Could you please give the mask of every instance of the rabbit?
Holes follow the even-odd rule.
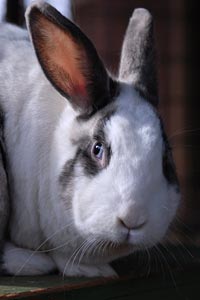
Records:
[[[1,239],[1,274],[18,275],[42,275],[57,271],[66,276],[117,276],[116,271],[110,266],[112,261],[144,248],[149,248],[162,241],[175,217],[180,201],[180,189],[171,149],[158,110],[158,96],[155,47],[152,15],[145,9],[139,8],[134,11],[127,28],[123,43],[118,76],[114,77],[107,70],[92,43],[79,27],[66,18],[50,5],[42,1],[36,1],[27,8],[26,17],[28,33],[24,30],[10,25],[2,24],[0,28],[0,105],[3,118],[3,138],[6,154],[6,173],[9,191],[7,200],[0,201],[4,203],[9,202],[5,210],[8,219],[7,232]],[[2,225],[5,221],[0,213]]]

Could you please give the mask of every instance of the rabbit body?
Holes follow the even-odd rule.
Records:
[[[108,102],[91,114],[92,106],[89,102],[90,94],[85,96],[84,82],[88,79],[70,63],[74,58],[66,55],[66,69],[70,65],[70,78],[77,79],[78,88],[73,81],[70,87],[63,85],[65,63],[63,62],[62,71],[53,73],[55,65],[48,66],[54,47],[47,54],[35,35],[35,19],[40,20],[40,26],[46,23],[53,33],[55,22],[48,23],[54,16],[50,6],[39,4],[30,8],[29,15],[34,14],[29,24],[33,43],[37,56],[34,52],[26,31],[10,25],[0,25],[0,105],[4,118],[4,140],[6,151],[6,166],[8,175],[10,204],[9,229],[9,240],[4,243],[2,268],[6,273],[25,275],[44,274],[57,269],[66,275],[109,276],[116,274],[107,263],[114,259],[133,252],[142,246],[149,247],[162,239],[175,215],[179,200],[176,180],[172,182],[163,173],[163,154],[165,150],[162,127],[154,107],[127,81],[121,78],[118,83],[111,82],[115,90],[114,94]],[[48,29],[44,28],[38,35],[44,43],[51,40],[47,33],[42,34]],[[77,35],[73,32],[66,36],[75,51],[79,51],[71,40],[71,34]],[[96,75],[101,84],[105,75],[103,69],[101,79]],[[57,55],[62,57],[62,50],[57,49]],[[91,56],[85,53],[82,61]],[[83,37],[83,43],[90,49]],[[101,101],[93,106],[101,106]],[[104,87],[98,93],[104,93]],[[57,78],[62,75],[62,82]],[[85,111],[90,111],[85,118]],[[102,68],[100,62],[97,70]],[[99,151],[104,151],[101,157]],[[106,78],[104,83],[110,82]],[[82,98],[86,101],[82,105]],[[91,57],[95,55],[92,51]]]

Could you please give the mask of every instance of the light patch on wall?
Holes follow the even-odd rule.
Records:
[[[0,0],[0,22],[2,22],[4,18],[5,14],[6,0]]]

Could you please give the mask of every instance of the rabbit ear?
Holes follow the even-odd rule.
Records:
[[[120,66],[119,75],[120,80],[128,82],[133,84],[136,89],[151,103],[156,106],[158,103],[157,76],[156,71],[155,46],[154,42],[153,25],[153,20],[151,14],[145,9],[136,9],[133,14],[131,18],[128,26],[123,44],[121,58]]]
[[[40,1],[32,4],[27,10],[26,15],[27,23],[35,50],[39,61],[43,70],[47,77],[56,89],[65,97],[70,101],[74,108],[79,110],[83,113],[89,113],[106,105],[109,98],[109,89],[110,79],[94,47],[90,41],[81,31],[77,26],[63,16],[55,9],[47,3]]]

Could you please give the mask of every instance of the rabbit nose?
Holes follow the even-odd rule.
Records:
[[[124,219],[119,218],[119,221],[121,225],[129,230],[138,230],[143,228],[147,222],[145,221],[147,220],[142,220],[138,222],[129,222],[126,220],[122,220]]]
[[[118,221],[123,228],[125,228],[129,230],[134,230],[134,231],[142,229],[146,224],[148,221],[148,214],[147,209],[143,207],[135,202],[133,203],[121,206],[119,212],[117,216],[118,217]]]

